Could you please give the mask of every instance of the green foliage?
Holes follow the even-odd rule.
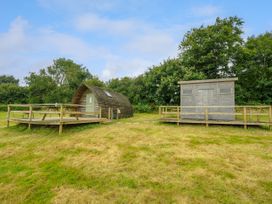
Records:
[[[49,76],[47,74],[44,68],[38,73],[31,73],[27,78],[26,76],[25,80],[28,86],[29,94],[29,102],[32,103],[45,103],[49,102],[52,97],[53,93],[57,86],[53,79]]]
[[[133,106],[133,108],[134,112],[139,113],[150,113],[155,111],[155,108],[150,106],[151,105],[146,104],[142,104],[140,103],[138,104]]]
[[[58,58],[60,59],[54,60],[53,65],[47,67],[47,75],[50,76],[57,85],[58,86],[67,86],[72,89],[76,89],[83,81],[92,77],[87,68],[82,65],[77,64],[71,60],[63,58]]]
[[[29,101],[32,103],[53,103],[58,102],[65,103],[70,102],[73,95],[75,91],[82,82],[93,77],[86,68],[73,62],[73,61],[69,59],[60,58],[56,60],[55,59],[53,64],[45,69],[41,69],[39,73],[32,73],[27,77],[25,79],[27,84],[29,88]]]
[[[97,76],[93,76],[92,79],[89,79],[85,81],[86,84],[92,86],[103,87],[101,88],[105,87],[105,83],[98,78]]]
[[[185,34],[184,38],[179,47],[181,60],[184,67],[189,68],[193,70],[193,72],[201,72],[208,78],[217,78],[234,76],[235,74],[233,69],[236,64],[236,59],[237,55],[240,51],[243,44],[243,40],[241,36],[243,32],[242,29],[243,22],[240,18],[236,17],[230,17],[223,19],[217,18],[215,24],[207,26],[202,26],[199,28],[194,28]]]
[[[137,94],[138,92],[136,91],[138,87],[136,85],[136,80],[133,78],[128,77],[124,77],[119,79],[119,78],[112,79],[110,80],[106,83],[107,87],[117,92],[121,93],[129,98],[130,101],[134,103],[138,101],[138,99],[136,98],[138,94]]]
[[[15,84],[7,83],[2,83],[4,84],[0,84],[0,104],[17,103],[26,103],[27,99],[27,88],[25,87],[21,87]]]
[[[267,104],[272,104],[272,49],[272,32],[268,32],[255,37],[253,36],[248,39],[242,51],[239,56],[239,63],[237,67],[237,75],[239,78],[237,91],[238,99],[240,103],[249,103],[254,104],[258,103]]]
[[[18,85],[19,84],[19,80],[17,78],[16,80],[14,76],[5,75],[1,75],[0,78],[0,84],[13,84]]]

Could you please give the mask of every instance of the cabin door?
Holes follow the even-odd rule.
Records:
[[[91,93],[87,94],[86,95],[86,112],[95,112],[95,99],[93,94]],[[86,115],[89,117],[91,117],[95,115],[95,114],[91,115]]]

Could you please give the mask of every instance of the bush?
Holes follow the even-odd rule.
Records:
[[[0,112],[6,112],[7,110],[7,105],[3,104],[0,104]]]
[[[138,105],[133,105],[134,112],[139,113],[148,113],[155,112],[156,108],[157,107],[146,104],[136,104]]]

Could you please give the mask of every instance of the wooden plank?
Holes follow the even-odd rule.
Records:
[[[29,114],[31,112],[29,110],[21,111],[13,110],[9,112],[16,113],[25,113]]]
[[[68,114],[79,115],[99,115],[100,113],[100,111],[92,112],[79,112],[73,111],[75,112],[71,111],[64,111],[64,114]]]
[[[243,126],[244,124],[244,122],[242,121],[217,121],[209,120],[209,125],[212,124],[229,125],[238,125]],[[204,124],[207,122],[204,120],[180,120],[180,123],[193,124]],[[259,123],[255,122],[247,122],[247,126],[254,126],[267,125],[270,123],[266,122]],[[161,118],[160,121],[167,122],[177,122],[176,118]]]
[[[32,111],[33,113],[42,114],[60,114],[60,111]]]

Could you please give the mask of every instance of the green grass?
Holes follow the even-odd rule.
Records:
[[[0,203],[272,203],[272,131],[259,128],[250,128],[246,130],[240,127],[216,126],[206,127],[199,125],[185,125],[163,124],[156,121],[159,115],[149,114],[136,114],[134,118],[124,119],[101,125],[84,125],[64,128],[64,134],[59,137],[57,128],[34,127],[30,132],[26,126],[13,126],[9,128],[0,128]],[[0,117],[5,118],[5,114],[0,113]]]

